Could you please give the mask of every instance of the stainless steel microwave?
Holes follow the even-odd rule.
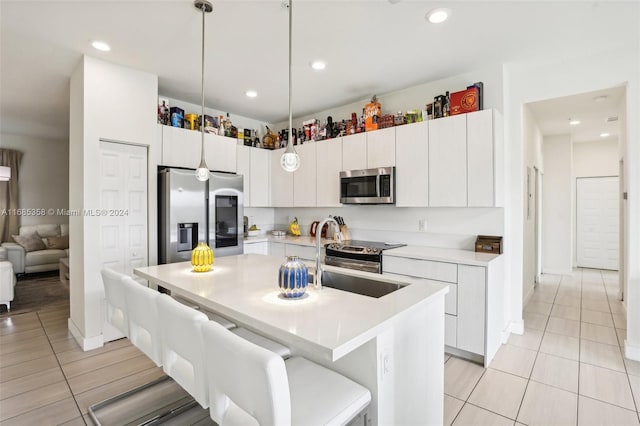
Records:
[[[345,171],[340,172],[340,202],[344,204],[395,204],[395,167],[382,167],[369,169]]]

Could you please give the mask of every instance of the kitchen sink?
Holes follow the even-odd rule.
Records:
[[[343,274],[331,271],[323,271],[323,278],[322,283],[323,287],[330,287],[336,289],[375,298],[379,298],[400,289],[409,284],[371,279],[352,275]],[[313,283],[314,276],[309,273],[309,284]]]

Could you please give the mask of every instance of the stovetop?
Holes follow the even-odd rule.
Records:
[[[365,241],[359,240],[347,240],[340,243],[331,243],[327,245],[327,249],[343,252],[356,253],[379,253],[385,250],[404,246],[407,244]]]

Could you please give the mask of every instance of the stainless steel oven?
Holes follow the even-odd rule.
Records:
[[[340,202],[344,204],[395,204],[395,167],[382,167],[369,169],[344,171],[340,172]]]
[[[353,240],[348,240],[343,242],[329,243],[325,246],[325,264],[345,268],[376,273],[382,273],[382,255],[384,250],[403,246],[406,244],[392,244],[380,242],[376,242]]]

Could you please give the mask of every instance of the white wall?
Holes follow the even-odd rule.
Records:
[[[485,110],[493,108],[503,112],[503,86],[502,65],[496,64],[480,69],[476,69],[469,72],[430,82],[419,84],[405,89],[383,94],[377,93],[378,99],[381,103],[383,114],[395,114],[399,111],[405,112],[412,109],[422,110],[427,103],[433,102],[433,98],[448,91],[453,92],[465,89],[469,85],[479,81],[483,81],[484,87],[483,105]],[[356,113],[359,118],[365,105],[371,101],[370,97],[365,99],[361,99],[349,104],[337,107],[300,117],[296,117],[293,121],[293,126],[299,129],[304,121],[314,117],[323,122],[331,115],[335,122],[344,119],[350,119],[352,112]],[[274,124],[276,129],[288,128],[288,121]]]
[[[47,139],[24,135],[0,134],[2,148],[17,150],[23,153],[20,169],[19,192],[19,208],[56,210],[56,214],[50,214],[34,216],[20,216],[20,225],[28,225],[46,223],[64,224],[68,223],[68,217],[64,215],[57,215],[57,210],[67,210],[69,206],[69,140]]]
[[[573,143],[573,190],[575,194],[577,190],[577,178],[584,177],[613,176],[619,176],[619,155],[618,139],[613,140],[598,141],[579,143]],[[572,252],[573,256],[572,265],[577,266],[577,220],[576,197],[572,197],[572,209],[574,213],[572,218],[574,235]]]
[[[543,259],[543,272],[557,274],[570,274],[572,266],[572,244],[573,238],[572,215],[573,184],[571,168],[572,162],[572,145],[570,135],[544,137],[543,143],[543,153],[545,161],[545,173],[543,183],[542,223]]]
[[[532,170],[529,184],[533,197],[527,201],[528,196],[527,191],[527,181],[525,176],[523,192],[525,196],[523,200],[523,217],[524,229],[523,252],[523,302],[525,303],[532,294],[534,287],[536,271],[535,255],[536,245],[535,224],[536,220],[535,211],[535,167],[543,173],[542,135],[537,122],[529,106],[525,105],[523,108],[523,133],[524,155],[524,170],[526,175],[528,169]],[[527,202],[530,202],[529,209],[529,214],[527,211]]]
[[[158,133],[156,104],[157,100],[157,76],[127,68],[90,57],[84,56],[71,77],[70,106],[71,110],[69,171],[70,175],[70,209],[100,209],[99,176],[95,168],[99,163],[100,139],[111,141],[132,143],[148,147],[148,216],[149,264],[155,264],[157,260],[157,169],[161,156],[161,140]],[[85,351],[102,345],[102,302],[104,294],[100,271],[100,217],[71,216],[70,220],[71,312],[69,328]]]

